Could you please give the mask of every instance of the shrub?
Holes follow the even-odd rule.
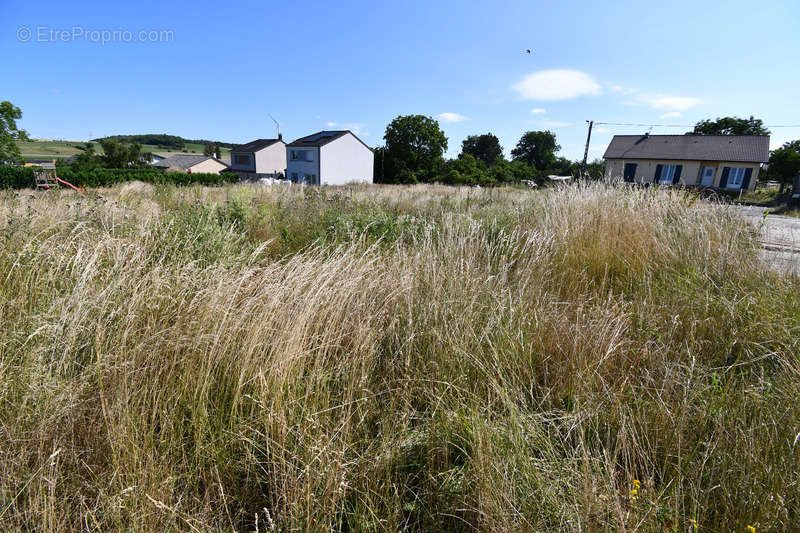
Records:
[[[140,169],[113,169],[97,168],[86,171],[77,171],[67,167],[59,167],[57,173],[60,178],[76,186],[93,187],[106,187],[129,181],[139,181],[156,184],[190,185],[194,184],[216,186],[239,180],[235,173],[214,174],[206,173],[166,173],[161,170],[152,168]],[[34,186],[34,175],[35,167],[0,166],[0,189],[15,189],[30,188]]]
[[[10,188],[15,189],[34,187],[34,167],[22,167],[1,165],[0,168],[0,189],[6,189]]]

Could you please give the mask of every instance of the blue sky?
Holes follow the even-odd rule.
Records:
[[[566,158],[582,158],[587,119],[617,123],[692,124],[701,119],[727,115],[756,116],[769,125],[800,125],[800,40],[795,36],[800,18],[800,1],[551,2],[527,1],[470,2],[442,0],[411,2],[206,2],[64,2],[4,0],[0,3],[0,45],[4,60],[0,100],[8,99],[24,110],[21,125],[34,137],[80,140],[121,133],[164,133],[237,142],[276,135],[269,113],[279,119],[285,139],[292,139],[323,129],[353,129],[369,146],[381,145],[386,125],[397,115],[417,113],[437,117],[449,138],[449,156],[457,155],[465,136],[492,131],[508,153],[525,130],[554,130]],[[601,156],[612,134],[647,132],[647,127],[598,125],[592,139],[590,157]],[[773,128],[772,146],[800,137],[800,128]],[[687,128],[654,127],[652,133],[683,133]],[[137,36],[141,31],[170,32],[164,37]]]

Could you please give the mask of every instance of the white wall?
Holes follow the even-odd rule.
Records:
[[[279,172],[283,172],[286,167],[287,158],[286,145],[283,141],[279,141],[255,153],[255,172],[259,174],[273,174]]]
[[[352,134],[347,134],[321,147],[320,170],[321,184],[338,185],[354,182],[373,183],[373,172],[374,156],[372,151],[368,148]]]

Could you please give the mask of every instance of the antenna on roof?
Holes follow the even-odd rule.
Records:
[[[276,125],[276,129],[277,137],[280,138],[281,138],[280,131],[280,127],[279,123],[272,115],[268,113],[268,115],[273,121]]]

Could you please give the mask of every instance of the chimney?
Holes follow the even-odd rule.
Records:
[[[282,140],[282,134],[280,133],[278,133],[278,140]]]
[[[649,131],[645,133],[644,136],[646,138],[650,137],[649,136]]]

